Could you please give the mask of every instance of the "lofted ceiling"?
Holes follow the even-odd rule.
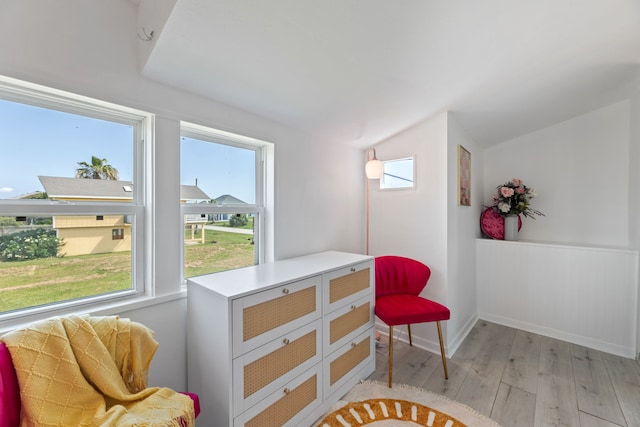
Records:
[[[141,71],[146,77],[276,121],[310,134],[363,147],[373,144],[447,109],[474,140],[485,147],[553,124],[624,98],[640,80],[640,0],[272,0],[178,0],[166,9],[165,23],[154,29],[153,45]]]

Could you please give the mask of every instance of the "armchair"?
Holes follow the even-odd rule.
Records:
[[[198,395],[191,393],[177,393],[168,388],[147,387],[146,374],[157,345],[150,330],[140,324],[116,316],[95,318],[74,315],[64,318],[55,318],[33,324],[26,328],[8,333],[0,338],[0,427],[18,427],[22,422],[60,426],[93,423],[97,425],[126,425],[173,426],[185,427],[192,426],[200,408]]]

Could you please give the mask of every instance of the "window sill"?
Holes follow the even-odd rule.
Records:
[[[187,294],[186,287],[183,286],[179,291],[159,296],[145,296],[133,297],[116,301],[104,302],[98,303],[91,305],[84,305],[44,310],[33,311],[25,310],[24,312],[6,315],[6,319],[0,320],[0,336],[5,333],[25,326],[36,321],[42,320],[57,316],[62,316],[74,313],[86,314],[100,316],[114,315],[157,305],[172,301],[186,298]]]

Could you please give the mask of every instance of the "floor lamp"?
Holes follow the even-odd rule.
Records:
[[[365,171],[367,179],[366,184],[366,254],[369,255],[369,244],[370,236],[369,238],[370,222],[370,184],[369,180],[374,179],[380,179],[383,175],[383,163],[377,159],[375,148],[367,151],[367,162],[365,167]],[[374,157],[370,157],[372,153]]]

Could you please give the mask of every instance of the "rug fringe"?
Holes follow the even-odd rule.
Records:
[[[494,420],[487,416],[479,412],[473,408],[465,404],[459,402],[446,396],[421,388],[409,385],[408,384],[392,383],[393,388],[401,388],[405,390],[413,391],[422,393],[439,398],[446,401],[450,403],[458,406],[476,415],[486,418],[489,422],[493,422],[495,427],[501,427],[501,425]],[[370,384],[372,385],[388,387],[389,384],[374,380],[360,380],[359,384]]]

